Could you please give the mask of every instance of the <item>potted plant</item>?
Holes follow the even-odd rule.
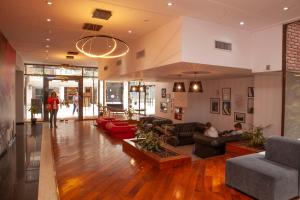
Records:
[[[126,111],[125,112],[126,115],[128,120],[132,120],[132,118],[134,114],[134,108],[133,110],[132,106],[129,106],[128,110]]]
[[[39,113],[38,112],[38,110],[36,106],[32,105],[29,109],[29,110],[31,113],[31,122],[33,125],[36,124],[37,118],[35,118],[35,114]]]
[[[260,148],[264,148],[266,140],[264,136],[263,135],[263,127],[253,127],[251,130],[244,133],[243,134],[243,138],[247,140],[248,140],[248,145],[252,147]]]

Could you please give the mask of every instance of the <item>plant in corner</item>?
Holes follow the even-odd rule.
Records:
[[[29,109],[28,111],[32,112],[31,113],[31,122],[32,124],[36,124],[37,118],[35,118],[35,114],[39,113],[38,112],[38,110],[36,106],[32,105]]]
[[[264,136],[263,135],[263,127],[253,127],[250,131],[243,133],[243,138],[249,141],[248,144],[249,146],[253,147],[264,148],[266,140]]]

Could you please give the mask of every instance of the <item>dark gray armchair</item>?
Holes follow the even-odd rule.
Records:
[[[299,196],[300,184],[299,186],[300,160],[300,141],[281,137],[272,137],[267,140],[265,156],[261,153],[248,155],[226,160],[226,184],[260,200],[287,200]]]

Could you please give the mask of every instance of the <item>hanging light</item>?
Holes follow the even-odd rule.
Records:
[[[173,92],[185,92],[185,86],[184,82],[174,82],[173,88]]]
[[[189,92],[203,92],[203,89],[201,81],[197,81],[196,79],[196,75],[200,73],[196,71],[193,72],[194,76],[194,81],[191,81],[189,85]]]
[[[189,87],[189,92],[203,92],[203,89],[201,81],[191,81]]]
[[[130,92],[138,92],[139,88],[139,86],[135,85],[130,87]]]

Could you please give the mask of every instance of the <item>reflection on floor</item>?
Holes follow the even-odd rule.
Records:
[[[121,140],[113,139],[94,126],[92,122],[77,122],[65,124],[59,122],[58,129],[52,131],[52,142],[53,146],[57,181],[61,200],[102,199],[106,199],[117,200],[121,199],[162,200],[176,199],[187,200],[195,199],[204,200],[223,200],[227,199],[242,200],[249,200],[250,198],[228,187],[224,184],[225,168],[225,160],[229,157],[226,155],[213,158],[194,161],[192,165],[164,170],[158,170],[142,159],[131,157],[122,151]]]
[[[17,125],[17,132],[15,141],[8,151],[0,160],[0,194],[1,200],[33,200],[37,199],[38,191],[39,168],[41,141],[41,137],[42,127],[39,123],[35,126],[31,126],[30,124],[27,125]]]

